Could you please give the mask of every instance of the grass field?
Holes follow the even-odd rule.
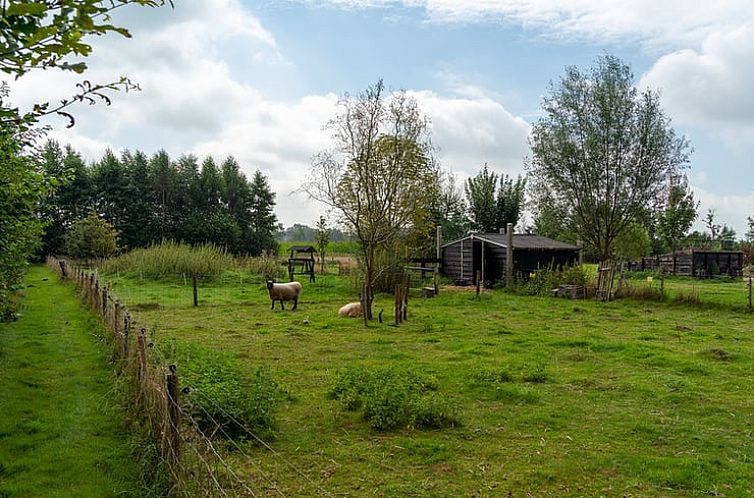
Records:
[[[57,282],[57,277],[44,268],[34,267],[27,276],[22,318],[13,323],[0,325],[0,498],[77,497],[85,498],[122,496],[131,497],[144,496],[140,482],[140,469],[133,459],[130,446],[114,393],[112,371],[107,363],[105,350],[95,336],[103,332],[92,315],[83,310],[72,290]]]
[[[434,299],[411,298],[408,322],[399,327],[376,323],[365,329],[360,321],[337,318],[338,307],[357,298],[348,279],[329,276],[305,286],[298,312],[271,310],[262,281],[235,276],[217,284],[202,283],[199,308],[191,307],[190,288],[179,280],[171,283],[119,280],[115,288],[143,324],[153,328],[159,345],[173,340],[231,353],[250,371],[265,364],[290,394],[279,407],[277,433],[271,444],[282,458],[259,446],[244,442],[244,453],[229,450],[228,456],[256,487],[260,496],[280,496],[262,477],[273,476],[284,496],[318,496],[314,482],[336,496],[423,497],[487,496],[492,497],[629,496],[633,497],[748,496],[754,494],[753,442],[754,317],[740,310],[746,303],[744,283],[665,282],[669,292],[681,292],[684,285],[694,285],[701,295],[715,295],[721,305],[692,306],[624,300],[608,303],[516,296],[499,290],[485,292],[479,299],[470,291],[443,292]],[[460,414],[462,426],[437,430],[407,429],[379,432],[326,394],[340,370],[349,366],[412,368],[436,377],[438,392],[449,398]],[[384,308],[387,321],[392,321],[392,296],[377,296],[376,309]],[[299,468],[309,479],[301,478],[287,463]]]

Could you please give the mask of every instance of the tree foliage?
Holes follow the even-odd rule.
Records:
[[[543,104],[545,115],[533,127],[531,141],[533,157],[529,166],[530,178],[543,191],[550,192],[552,205],[583,240],[595,247],[601,260],[609,259],[615,241],[631,222],[639,218],[640,212],[661,202],[665,179],[687,166],[690,148],[685,138],[677,136],[660,106],[658,93],[648,90],[640,93],[633,85],[633,75],[628,65],[613,56],[605,55],[597,60],[595,66],[585,73],[574,67],[569,68],[557,86],[553,85]]]
[[[112,225],[92,211],[87,217],[74,221],[65,236],[65,243],[66,253],[75,258],[84,259],[107,258],[118,252],[118,233]]]
[[[117,229],[120,243],[124,248],[146,247],[164,239],[182,241],[192,244],[214,243],[234,253],[256,255],[264,251],[276,251],[277,247],[274,237],[277,228],[274,197],[264,176],[257,171],[252,182],[248,181],[234,158],[228,157],[219,168],[211,157],[203,161],[203,174],[199,174],[196,157],[184,156],[175,161],[163,150],[149,158],[142,152],[124,151],[119,158],[109,151],[88,167],[69,146],[63,152],[56,142],[47,142],[38,160],[45,171],[66,175],[67,181],[47,197],[40,212],[42,216],[53,219],[45,234],[44,254],[59,253],[63,250],[63,236],[73,223],[93,210]]]
[[[82,74],[88,69],[84,58],[91,54],[92,48],[87,41],[87,37],[116,33],[129,38],[130,34],[126,28],[112,24],[111,11],[130,4],[151,7],[172,4],[172,0],[16,0],[11,2],[3,1],[0,16],[0,71],[17,79],[31,71],[55,69]],[[94,84],[88,81],[80,82],[73,96],[53,106],[41,101],[25,112],[10,106],[0,97],[0,123],[11,124],[22,131],[27,130],[44,115],[58,114],[67,118],[71,127],[74,118],[66,109],[78,102],[93,104],[99,100],[109,105],[108,90],[130,90],[139,88],[125,77],[115,82]]]
[[[310,176],[302,188],[310,197],[336,209],[343,223],[357,236],[362,252],[364,278],[367,290],[365,320],[371,319],[371,305],[376,277],[390,267],[390,259],[378,257],[396,254],[396,248],[407,234],[429,220],[427,208],[434,194],[429,187],[435,184],[436,168],[432,158],[428,122],[419,109],[416,101],[404,92],[387,93],[381,80],[355,97],[347,95],[339,102],[340,112],[327,126],[332,132],[333,148],[320,153],[314,158]]]
[[[697,215],[698,202],[695,202],[693,192],[690,188],[686,176],[675,175],[671,177],[668,192],[667,200],[663,209],[657,215],[657,231],[660,236],[668,245],[673,253],[677,250],[679,241],[686,235]]]
[[[514,227],[517,225],[524,206],[526,181],[520,175],[515,179],[505,174],[499,176],[494,172],[490,172],[486,163],[482,170],[473,178],[468,179],[465,186],[466,198],[469,208],[469,215],[471,228],[481,232],[494,233],[506,228],[508,223],[512,223]]]
[[[330,231],[327,226],[326,220],[324,216],[320,216],[317,224],[317,228],[315,236],[315,243],[319,253],[320,263],[320,270],[323,274],[325,271],[325,261],[327,248],[330,240]]]

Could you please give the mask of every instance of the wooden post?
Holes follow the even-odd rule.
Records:
[[[661,299],[663,300],[665,299],[664,290],[664,266],[660,266],[659,270],[660,276],[660,281]]]
[[[409,296],[409,292],[411,279],[411,275],[409,274],[404,277],[403,297],[402,310],[402,321],[407,321],[407,313]]]
[[[481,287],[481,273],[478,269],[476,272],[476,293],[477,299],[480,295]]]
[[[442,256],[442,252],[441,248],[442,242],[442,226],[438,225],[436,229],[436,262],[434,278],[434,285],[435,295],[439,295],[439,285],[440,271]]]
[[[166,380],[168,399],[168,447],[169,457],[172,463],[178,462],[180,447],[179,449],[180,437],[179,428],[180,424],[179,407],[179,390],[178,377],[176,373],[177,369],[176,365],[170,365]]]
[[[362,285],[360,300],[362,308],[362,315],[365,328],[368,325],[368,320],[367,307],[368,303],[367,290],[368,285],[367,285],[366,280]]]
[[[748,310],[751,314],[752,310],[752,277],[750,274],[748,284]]]
[[[128,361],[130,353],[130,315],[126,314],[123,318],[123,331],[124,353],[124,360]]]
[[[512,287],[513,283],[513,223],[508,223],[506,232],[507,236],[506,259],[506,287]]]
[[[198,306],[198,296],[197,283],[197,279],[196,274],[192,274],[193,297],[193,306],[196,307]]]
[[[583,266],[583,249],[582,242],[580,238],[578,238],[575,244],[579,247],[578,252],[578,262],[579,266]]]
[[[400,325],[402,316],[401,304],[402,302],[400,294],[401,294],[401,285],[396,283],[394,294],[394,315],[395,325]]]
[[[107,323],[107,312],[108,296],[108,292],[107,287],[103,287],[101,293],[101,312],[102,316],[106,323]]]
[[[141,327],[137,342],[138,366],[137,372],[140,392],[143,392],[143,385],[146,377],[147,367],[146,335],[146,329]]]
[[[64,260],[59,260],[59,264],[61,271],[62,277],[67,279],[68,275],[68,270],[66,260],[62,259]]]

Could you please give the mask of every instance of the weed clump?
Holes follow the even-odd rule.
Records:
[[[361,367],[354,367],[343,370],[339,373],[328,393],[328,398],[339,400],[347,411],[361,411],[364,419],[376,430],[389,430],[399,428],[438,428],[451,427],[460,425],[458,410],[456,405],[436,391],[438,387],[437,379],[432,376],[418,374],[412,370],[389,368],[368,369]]]
[[[190,413],[203,433],[209,436],[217,435],[228,438],[251,438],[255,435],[262,439],[270,438],[276,425],[275,413],[278,400],[282,397],[282,390],[266,367],[260,366],[249,375],[244,373],[237,361],[229,355],[186,344],[182,344],[174,348],[174,359],[178,365],[183,385],[189,388]]]

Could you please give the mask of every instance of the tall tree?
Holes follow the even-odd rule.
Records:
[[[277,244],[274,235],[279,228],[274,210],[275,206],[275,193],[271,190],[267,178],[257,169],[250,183],[249,217],[252,229],[244,236],[242,250],[252,255],[258,255],[266,251],[277,252]]]
[[[314,160],[310,176],[302,187],[311,197],[333,207],[340,215],[343,222],[356,236],[360,244],[365,293],[364,323],[372,318],[372,305],[375,281],[389,266],[389,262],[378,259],[379,254],[395,253],[395,247],[413,225],[413,221],[424,216],[417,212],[426,210],[432,194],[426,187],[435,176],[435,165],[431,158],[428,121],[420,111],[415,100],[404,92],[387,93],[381,80],[355,97],[347,95],[339,101],[340,113],[327,125],[332,132],[333,148],[318,154]]]
[[[125,171],[126,180],[123,211],[124,218],[119,227],[119,241],[121,246],[130,249],[138,247],[144,247],[161,239],[156,230],[156,221],[154,217],[154,198],[150,195],[151,189],[149,170],[149,160],[143,152],[137,151],[133,154],[127,151],[122,154],[121,163]]]
[[[502,175],[497,196],[496,217],[496,222],[495,224],[497,229],[506,228],[509,222],[515,227],[518,223],[520,217],[524,206],[526,180],[519,175],[514,182],[513,178],[506,175]]]
[[[498,219],[498,205],[495,197],[498,175],[494,172],[490,172],[486,163],[483,168],[474,178],[467,179],[465,187],[466,198],[469,209],[470,224],[471,228],[480,232],[496,232]]]
[[[557,86],[553,85],[544,100],[545,115],[534,125],[531,136],[532,160],[529,166],[529,179],[551,191],[553,203],[580,237],[595,247],[602,262],[610,257],[616,237],[648,206],[655,206],[661,202],[665,178],[678,173],[688,163],[689,147],[685,138],[676,136],[668,118],[661,109],[658,94],[650,90],[639,92],[633,85],[634,78],[629,66],[614,56],[606,55],[597,59],[596,65],[586,73],[572,66]]]
[[[669,246],[673,255],[673,273],[675,273],[676,255],[679,241],[686,235],[697,215],[698,202],[695,202],[693,192],[688,184],[687,176],[683,175],[675,175],[670,178],[667,200],[663,210],[657,216],[657,232]]]
[[[704,223],[708,231],[709,231],[710,239],[713,243],[718,240],[719,233],[722,226],[715,222],[716,214],[715,210],[710,207],[705,215]]]

